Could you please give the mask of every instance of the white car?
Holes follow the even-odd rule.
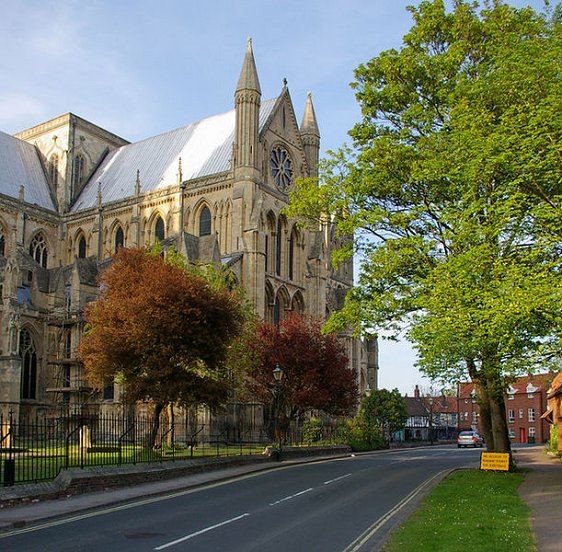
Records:
[[[483,440],[481,436],[477,432],[473,431],[460,431],[457,441],[458,448],[465,447],[483,447]]]

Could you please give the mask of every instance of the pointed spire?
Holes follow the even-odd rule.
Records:
[[[252,48],[252,39],[248,38],[247,48],[236,91],[247,90],[256,90],[261,96],[261,91]]]
[[[140,169],[137,169],[135,185],[135,196],[139,196],[140,194],[141,185],[140,178]]]
[[[307,99],[303,116],[300,129],[301,133],[312,134],[320,136],[315,113],[311,97],[311,92],[307,92]]]
[[[179,157],[178,164],[177,180],[177,184],[181,186],[183,180],[182,165],[182,161],[181,157]]]

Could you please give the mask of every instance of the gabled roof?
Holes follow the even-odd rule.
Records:
[[[554,373],[541,373],[539,374],[532,374],[519,377],[507,387],[507,394],[523,394],[542,391],[547,391],[554,376]],[[460,399],[471,398],[475,388],[473,383],[469,382],[464,382],[460,384],[460,392],[459,397]]]
[[[24,201],[55,212],[56,207],[51,196],[47,181],[37,150],[33,145],[4,133],[0,131],[0,193],[13,198],[18,198],[20,193],[20,187],[24,186]]]
[[[549,388],[548,393],[548,397],[549,399],[553,397],[558,396],[562,394],[562,372],[559,372],[554,378]]]
[[[183,181],[220,173],[230,169],[235,129],[235,110],[223,114],[207,118],[195,123],[114,150],[107,156],[90,179],[71,209],[72,212],[95,207],[97,203],[98,187],[101,191],[102,203],[120,200],[134,195],[137,169],[140,175],[140,193],[152,191],[168,187],[176,184],[180,157]],[[261,102],[259,124],[261,130],[268,120],[277,100],[276,98]]]
[[[420,416],[424,417],[429,415],[429,411],[419,398],[413,397],[408,397],[404,397],[404,398],[408,415],[411,417],[416,416]]]

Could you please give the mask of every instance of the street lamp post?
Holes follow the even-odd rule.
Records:
[[[277,362],[273,370],[273,374],[275,382],[275,424],[277,436],[278,443],[277,444],[277,456],[279,461],[281,460],[282,440],[282,436],[280,420],[281,410],[281,384],[284,374],[283,370]]]

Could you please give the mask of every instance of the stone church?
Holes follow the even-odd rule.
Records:
[[[228,265],[255,305],[258,316],[275,323],[292,310],[324,317],[340,307],[354,276],[351,261],[334,270],[329,259],[335,240],[328,223],[314,231],[299,228],[282,214],[294,178],[316,175],[320,143],[320,135],[310,93],[299,126],[286,82],[275,98],[263,100],[252,48],[249,39],[234,97],[234,109],[133,144],[69,112],[11,136],[0,132],[0,404],[0,413],[13,412],[21,421],[77,409],[114,407],[120,400],[113,388],[98,391],[90,387],[74,354],[83,330],[82,308],[97,296],[96,278],[118,247],[152,245],[157,238],[165,246],[173,246],[189,259]],[[347,337],[348,355],[357,372],[360,391],[377,387],[377,341],[363,342]]]

